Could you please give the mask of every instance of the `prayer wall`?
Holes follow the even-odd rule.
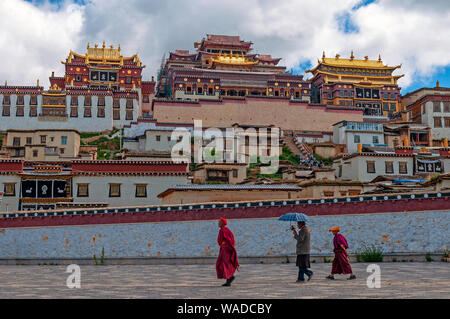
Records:
[[[360,197],[337,199],[298,201],[235,203],[188,206],[156,206],[144,208],[129,208],[82,211],[58,211],[56,217],[54,211],[39,212],[40,216],[18,216],[14,214],[0,219],[0,260],[35,259],[93,259],[94,254],[99,257],[104,247],[105,258],[175,258],[214,257],[218,255],[217,237],[218,231],[217,220],[221,215],[229,219],[229,227],[235,235],[239,257],[287,256],[295,254],[295,241],[289,228],[290,223],[278,221],[278,216],[291,211],[305,212],[310,218],[308,225],[311,230],[311,255],[332,255],[332,235],[328,229],[339,224],[342,233],[346,236],[352,253],[366,245],[379,245],[387,253],[438,253],[450,248],[450,210],[448,206],[449,193],[415,195]]]

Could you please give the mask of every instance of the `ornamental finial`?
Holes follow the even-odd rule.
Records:
[[[351,51],[350,60],[351,60],[355,59],[354,58],[353,50]]]
[[[381,62],[382,62],[381,55],[380,53],[379,56],[378,61]]]
[[[325,51],[323,51],[322,60],[323,62],[325,59]]]

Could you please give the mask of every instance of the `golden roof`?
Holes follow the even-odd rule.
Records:
[[[380,69],[391,70],[396,69],[401,67],[401,65],[392,67],[383,64],[380,54],[378,60],[369,60],[368,56],[365,56],[363,60],[361,59],[355,59],[352,51],[349,59],[341,58],[338,53],[334,58],[329,58],[325,57],[325,51],[323,54],[321,60],[318,60],[318,66],[311,70],[307,70],[306,72],[312,72],[316,70],[319,65],[324,65],[336,67],[346,67],[350,68],[354,67],[359,68]]]
[[[226,64],[239,65],[254,65],[258,63],[258,61],[249,61],[246,57],[242,56],[234,55],[218,55],[218,56],[211,58],[214,63]]]
[[[72,51],[71,51],[67,60],[67,63],[71,63],[73,57],[78,57],[84,59],[87,64],[92,63],[90,62],[96,63],[101,62],[105,63],[109,63],[123,65],[123,61],[133,60],[138,65],[136,66],[141,66],[141,62],[137,54],[130,57],[126,57],[122,56],[121,52],[120,43],[116,49],[112,44],[108,49],[106,45],[104,41],[101,49],[96,43],[94,47],[90,47],[90,45],[88,42],[87,48],[87,52],[84,54],[78,54]]]

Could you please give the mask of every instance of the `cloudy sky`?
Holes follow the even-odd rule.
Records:
[[[395,74],[406,74],[399,83],[405,93],[423,86],[434,86],[438,79],[441,85],[450,87],[450,7],[447,0],[277,0],[229,0],[225,1],[203,0],[38,0],[0,0],[0,7],[0,84],[7,80],[10,85],[32,85],[39,78],[44,86],[48,86],[48,77],[53,70],[58,76],[63,74],[62,60],[66,58],[70,50],[84,54],[88,41],[91,45],[105,41],[109,45],[121,45],[123,55],[138,54],[146,66],[144,78],[149,79],[156,74],[164,54],[175,49],[185,49],[194,50],[193,43],[208,34],[240,35],[242,39],[254,42],[254,51],[282,58],[281,63],[299,74],[304,74],[304,70],[316,64],[323,51],[329,56],[335,56],[337,52],[343,57],[348,57],[353,49],[356,58],[370,57],[376,60],[380,53],[384,63],[390,65],[403,65]]]

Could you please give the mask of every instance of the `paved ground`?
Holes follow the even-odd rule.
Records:
[[[367,289],[366,280],[369,275],[366,271],[367,264],[357,263],[352,264],[357,280],[348,281],[345,276],[336,276],[336,280],[330,281],[325,278],[332,264],[311,264],[315,275],[311,281],[303,284],[295,283],[297,271],[295,264],[243,264],[232,287],[220,287],[223,281],[216,279],[214,265],[191,265],[81,266],[81,289],[69,289],[66,285],[68,274],[65,266],[0,266],[0,298],[450,298],[450,263],[439,262],[425,263],[380,263],[381,271],[381,289]]]

